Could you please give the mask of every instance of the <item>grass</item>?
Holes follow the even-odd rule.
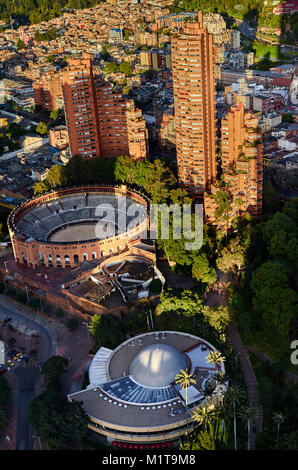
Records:
[[[266,57],[269,59],[279,59],[280,55],[279,46],[276,46],[259,42],[254,42],[253,44],[253,48],[255,51],[255,56],[261,58]]]

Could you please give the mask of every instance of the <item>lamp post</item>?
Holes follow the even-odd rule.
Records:
[[[29,299],[28,288],[26,285],[25,288],[27,297],[27,301],[29,304]]]
[[[86,327],[87,334],[88,340],[89,347],[91,345],[89,332],[88,328],[88,324],[87,322],[83,322],[83,325],[87,326]]]

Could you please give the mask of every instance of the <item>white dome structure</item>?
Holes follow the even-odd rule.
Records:
[[[173,347],[167,344],[161,344],[159,343],[150,345],[142,349],[133,360],[129,368],[131,377],[133,380],[142,385],[150,387],[167,387],[174,381],[177,374],[181,369],[186,369],[188,365],[187,360],[185,355]]]

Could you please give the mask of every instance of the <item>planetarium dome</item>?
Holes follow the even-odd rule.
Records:
[[[140,384],[149,387],[167,387],[174,381],[177,374],[181,369],[185,369],[189,366],[185,355],[173,347],[167,344],[158,344],[160,343],[150,345],[142,349],[136,356],[131,363],[129,367],[131,378]]]

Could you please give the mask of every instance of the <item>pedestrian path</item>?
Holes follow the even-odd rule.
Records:
[[[255,445],[257,433],[262,430],[262,410],[261,405],[259,400],[258,385],[255,374],[248,357],[245,348],[242,343],[240,336],[235,323],[230,322],[227,328],[227,332],[232,345],[236,353],[240,363],[241,370],[243,374],[245,381],[247,389],[249,402],[249,406],[255,410],[256,415],[254,419],[252,419],[251,423],[250,446],[250,450],[255,450]]]
[[[250,450],[255,450],[256,434],[262,430],[262,408],[259,400],[258,385],[255,374],[250,362],[245,348],[242,343],[236,324],[231,321],[227,327],[227,334],[239,360],[242,373],[244,377],[247,389],[249,404],[250,407],[255,409],[256,417],[251,422],[250,446]],[[228,279],[228,275],[220,272],[218,274],[218,280],[206,295],[205,302],[206,304],[211,306],[216,305],[220,305],[227,306],[227,297],[225,292]]]

